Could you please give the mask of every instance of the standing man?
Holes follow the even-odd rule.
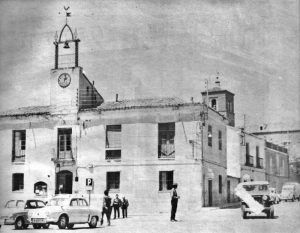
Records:
[[[127,209],[129,205],[129,203],[127,199],[126,199],[124,195],[122,203],[122,212],[123,218],[127,218]]]
[[[119,208],[121,207],[122,203],[122,202],[119,198],[117,193],[116,196],[116,197],[113,201],[114,215],[114,219],[116,219],[116,211],[119,219],[120,216],[120,213]]]
[[[103,223],[103,217],[105,213],[107,219],[108,225],[109,226],[110,226],[110,222],[111,210],[111,197],[108,196],[109,192],[110,191],[106,190],[104,192],[103,204],[102,211],[101,226]]]
[[[177,195],[177,190],[176,190],[178,185],[179,184],[175,183],[174,182],[173,187],[171,191],[171,219],[169,219],[173,222],[174,221],[178,221],[175,218],[177,209],[178,199],[181,197]]]

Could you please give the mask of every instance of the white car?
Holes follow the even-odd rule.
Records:
[[[88,223],[91,228],[95,228],[101,216],[100,210],[90,207],[87,202],[85,198],[81,197],[71,196],[67,195],[59,195],[49,200],[45,208],[33,210],[28,213],[31,223],[36,226],[41,225],[48,224],[52,224],[57,225],[61,229],[69,228],[70,229],[74,228],[74,224],[81,224]]]

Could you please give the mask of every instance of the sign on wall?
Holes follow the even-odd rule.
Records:
[[[86,178],[86,190],[93,190],[93,179],[91,178]]]

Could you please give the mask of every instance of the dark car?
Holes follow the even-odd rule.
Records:
[[[241,206],[242,216],[244,219],[247,218],[247,214],[254,213],[254,214],[258,214],[262,212],[266,214],[268,218],[273,218],[274,216],[274,199],[271,194],[270,196],[269,183],[266,181],[253,181],[249,182],[245,182],[241,183],[237,186],[238,193],[237,194],[241,199]]]
[[[28,212],[33,209],[37,209],[45,207],[46,203],[45,202],[41,200],[31,199],[32,200],[27,200],[23,210],[13,213],[12,218],[14,222],[15,228],[16,229],[27,229],[30,223],[28,216]],[[49,228],[49,224],[42,224],[36,225],[38,224],[33,224],[34,229],[38,229],[42,227],[46,229],[47,228]]]

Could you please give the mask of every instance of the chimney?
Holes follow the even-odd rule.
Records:
[[[116,94],[116,102],[118,102],[118,94]]]

